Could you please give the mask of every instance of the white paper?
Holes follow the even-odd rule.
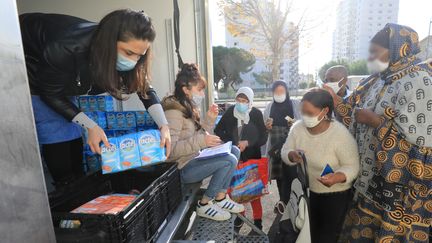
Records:
[[[230,141],[228,142],[214,147],[203,149],[196,158],[197,159],[201,159],[206,158],[215,157],[219,155],[223,155],[227,154],[231,152],[232,144],[232,142]]]

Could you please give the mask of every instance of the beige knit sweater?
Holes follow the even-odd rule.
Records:
[[[179,169],[183,168],[187,163],[198,155],[200,150],[207,147],[205,140],[206,133],[213,134],[215,119],[206,116],[201,121],[201,125],[203,129],[196,130],[195,125],[192,119],[188,119],[184,117],[184,112],[185,108],[173,97],[169,97],[162,100],[162,105],[165,111],[165,115],[168,121],[171,137],[171,152],[167,161],[172,161],[177,162]]]
[[[359,156],[356,141],[346,128],[340,123],[336,121],[332,121],[329,128],[323,133],[316,135],[311,135],[301,120],[294,124],[284,145],[281,152],[283,161],[289,165],[295,165],[289,160],[288,155],[289,152],[297,149],[305,151],[305,155],[308,163],[308,170],[310,186],[310,190],[316,193],[326,193],[343,191],[349,189],[358,175],[359,169]],[[336,184],[329,188],[320,183],[317,179],[319,178],[326,164],[329,164],[335,172],[343,172],[347,178],[345,183]]]

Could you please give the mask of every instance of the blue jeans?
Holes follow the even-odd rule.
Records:
[[[230,184],[231,180],[236,168],[240,155],[240,151],[236,146],[232,146],[231,154],[219,157],[207,159],[198,160],[194,159],[189,162],[186,166],[181,169],[181,178],[183,183],[197,183],[210,176],[212,176],[211,180],[207,189],[204,195],[205,196],[211,199],[215,197],[217,193],[226,192]]]

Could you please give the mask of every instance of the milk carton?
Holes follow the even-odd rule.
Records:
[[[99,156],[90,151],[85,151],[84,154],[85,161],[87,166],[87,172],[95,172],[101,170],[101,162]]]
[[[136,126],[136,121],[135,112],[124,112],[125,122],[125,128],[127,129],[131,129],[136,128],[137,124]]]
[[[115,116],[116,118],[116,124],[114,129],[122,129],[126,128],[126,118],[124,113],[122,112],[117,112]]]
[[[117,126],[116,113],[112,112],[107,112],[106,115],[107,124],[107,128],[112,130],[116,129]]]
[[[85,112],[85,113],[88,117],[94,121],[103,129],[107,128],[107,122],[106,117],[104,112],[96,111],[92,112]]]
[[[142,165],[147,165],[152,163],[164,161],[166,159],[165,152],[165,148],[160,148],[160,140],[161,142],[160,134],[158,130],[149,130],[137,133],[137,136],[140,156]]]
[[[153,119],[148,112],[145,112],[145,114],[146,126],[144,126],[148,129],[156,129],[158,128],[157,125]]]
[[[137,142],[136,138],[136,134],[129,134],[117,138],[119,145],[121,166],[122,170],[125,170],[133,168],[140,167],[141,165],[140,156]]]
[[[81,110],[82,111],[87,112],[85,111],[90,111],[88,100],[88,97],[84,96],[80,96],[78,99],[79,106]]]
[[[88,96],[88,103],[89,111],[98,111],[98,105],[96,96]]]
[[[100,95],[101,96],[96,96],[97,100],[98,108],[99,111],[114,111],[114,101],[112,96],[108,96]]]
[[[101,155],[102,163],[102,173],[104,174],[117,172],[122,170],[120,160],[120,153],[117,138],[109,138],[108,141],[110,143],[110,147],[106,147],[103,143],[101,147],[102,151]]]
[[[136,111],[135,113],[136,119],[136,123],[137,127],[145,127],[146,125],[146,111]]]

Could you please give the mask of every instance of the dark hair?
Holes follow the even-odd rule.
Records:
[[[206,82],[204,78],[200,73],[197,64],[189,64],[187,63],[182,66],[181,70],[177,74],[175,84],[175,88],[174,95],[175,99],[185,108],[184,117],[189,119],[189,118],[193,120],[195,124],[197,130],[201,129],[199,113],[196,106],[192,101],[186,94],[183,89],[183,86],[191,90],[192,86],[201,85],[202,89],[206,87]]]
[[[327,117],[332,120],[332,115],[334,108],[333,98],[329,92],[323,89],[315,88],[310,90],[303,96],[303,97],[301,101],[307,101],[311,103],[314,106],[321,109],[328,108],[329,112],[327,113]]]
[[[121,95],[123,90],[126,89],[126,92],[138,92],[139,95],[146,97],[146,93],[149,87],[151,50],[149,48],[145,54],[139,59],[134,69],[130,71],[125,72],[120,75],[116,69],[117,53],[117,41],[121,41],[126,42],[132,39],[154,41],[156,34],[150,18],[142,11],[135,11],[128,9],[123,9],[114,11],[105,16],[100,22],[97,29],[92,37],[89,56],[90,68],[95,83],[101,88],[108,92],[117,99],[122,99]]]

